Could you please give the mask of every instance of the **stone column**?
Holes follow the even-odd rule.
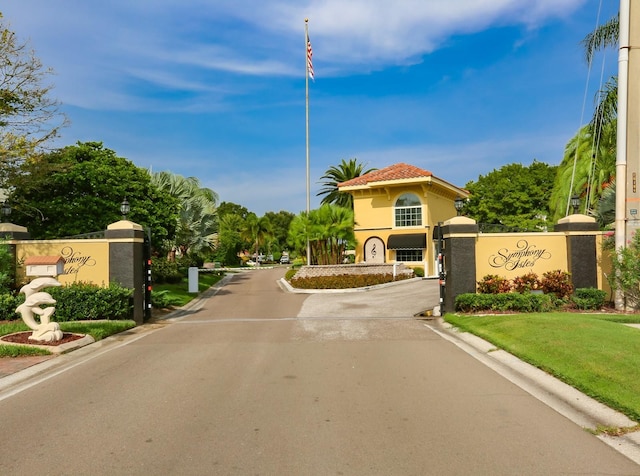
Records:
[[[475,221],[467,217],[457,216],[443,223],[444,253],[446,280],[444,302],[444,312],[453,312],[455,308],[455,299],[457,295],[465,293],[476,293],[476,242],[479,228]]]
[[[109,280],[129,289],[133,289],[133,299],[134,313],[133,317],[137,325],[141,325],[144,320],[144,288],[145,284],[144,267],[144,231],[141,225],[126,220],[121,220],[108,226],[105,235],[109,242]]]
[[[597,258],[598,252],[597,248],[596,235],[600,233],[595,218],[580,214],[574,214],[560,219],[555,226],[555,231],[565,233],[567,242],[567,253],[568,259],[567,268],[571,275],[574,288],[598,288],[598,282]]]

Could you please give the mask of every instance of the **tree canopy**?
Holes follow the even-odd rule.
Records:
[[[66,119],[59,109],[59,103],[51,96],[52,86],[44,82],[52,75],[52,70],[44,67],[27,42],[20,41],[8,27],[0,14],[0,153],[2,170],[0,172],[1,186],[5,184],[14,168],[58,134],[59,129],[66,124]]]
[[[339,264],[343,262],[345,249],[355,245],[354,226],[354,215],[352,210],[341,206],[325,204],[318,209],[312,210],[308,213],[304,211],[294,218],[289,229],[289,243],[301,256],[306,253],[307,240],[310,244],[311,258],[311,264],[327,265],[332,264]]]
[[[339,191],[338,184],[366,174],[377,169],[373,168],[365,169],[366,165],[358,162],[358,158],[353,158],[346,161],[344,158],[339,165],[330,167],[321,178],[322,189],[317,194],[318,197],[324,195],[321,202],[323,204],[333,204],[348,208],[353,209],[353,196],[348,193]]]
[[[33,239],[50,239],[105,230],[110,223],[120,220],[120,204],[125,198],[129,201],[131,210],[127,218],[151,229],[152,242],[156,248],[175,233],[179,207],[178,200],[152,184],[148,170],[137,167],[130,161],[116,155],[114,151],[106,148],[99,142],[78,143],[43,155],[37,160],[27,162],[23,166],[25,173],[15,182],[9,197],[13,208],[12,221],[27,227]],[[44,175],[40,171],[43,165],[52,172]]]
[[[477,181],[469,182],[465,187],[471,195],[464,208],[464,213],[483,225],[496,225],[524,230],[539,231],[546,230],[549,225],[549,200],[553,183],[556,173],[556,167],[534,160],[531,165],[527,166],[517,163],[506,165],[484,176],[480,175]]]

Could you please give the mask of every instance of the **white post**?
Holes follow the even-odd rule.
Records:
[[[630,0],[621,0],[620,5],[619,27],[618,90],[618,108],[616,171],[616,196],[615,219],[615,249],[619,250],[625,247],[627,235],[626,225],[627,181],[627,141],[628,97],[629,49]],[[618,290],[615,296],[615,308],[621,311],[624,307],[624,295]]]
[[[310,209],[310,156],[309,133],[309,75],[308,52],[308,45],[309,41],[308,34],[308,17],[305,20],[305,49],[304,47],[305,55],[305,90],[306,122],[306,209],[307,215],[309,215]],[[309,240],[307,236],[307,265],[311,265],[311,253]]]

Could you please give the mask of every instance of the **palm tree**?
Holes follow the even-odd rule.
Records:
[[[257,258],[260,251],[260,245],[270,238],[272,235],[272,227],[268,218],[263,216],[259,219],[255,213],[250,213],[245,220],[241,232],[241,236],[255,246],[256,262],[258,263]]]
[[[289,232],[289,244],[303,255],[308,240],[311,251],[311,264],[327,265],[332,264],[341,264],[347,246],[355,241],[353,230],[354,224],[354,216],[352,210],[337,205],[325,204],[318,209],[302,213],[292,220]]]
[[[618,45],[619,37],[619,13],[603,24],[599,26],[593,31],[588,34],[582,41],[584,48],[586,61],[590,64],[592,62],[594,53],[607,47],[615,47]]]
[[[550,200],[550,209],[554,222],[564,216],[567,211],[566,207],[570,197],[575,194],[580,195],[587,208],[591,210],[596,206],[604,189],[609,186],[615,175],[616,152],[615,148],[616,134],[616,121],[606,125],[599,135],[595,135],[589,125],[585,126],[570,140],[565,149],[564,158],[559,166]],[[570,189],[572,178],[574,186]]]
[[[353,198],[351,194],[339,191],[338,184],[366,174],[378,169],[375,168],[365,169],[366,164],[359,163],[357,158],[353,158],[348,161],[342,159],[341,164],[337,166],[331,166],[320,179],[325,179],[321,183],[323,187],[317,194],[317,196],[325,195],[320,203],[324,204],[334,204],[343,207],[353,209]]]
[[[198,179],[194,177],[186,177],[164,171],[151,174],[152,183],[179,200],[178,220],[175,235],[170,244],[170,258],[174,257],[176,251],[180,251],[183,255],[189,252],[199,252],[213,247],[213,237],[217,230],[217,215],[216,211],[218,196],[214,191],[208,188],[202,187]]]
[[[576,193],[580,195],[590,212],[597,206],[603,191],[612,182],[615,172],[617,109],[617,77],[613,76],[598,93],[596,105],[592,118],[567,144],[563,160],[559,167],[551,198],[550,207],[554,220],[561,218],[568,210],[569,197]],[[586,35],[582,42],[586,60],[590,65],[596,52],[605,48],[617,45],[619,36],[619,14]]]

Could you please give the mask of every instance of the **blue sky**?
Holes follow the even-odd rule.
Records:
[[[310,147],[311,207],[317,207],[320,176],[330,167],[354,156],[369,167],[381,168],[401,161],[416,165],[460,187],[508,163],[530,164],[534,159],[556,165],[561,161],[565,144],[590,117],[603,68],[605,80],[617,70],[617,50],[598,55],[589,75],[580,42],[589,31],[618,12],[618,0],[111,0],[104,2],[80,0],[22,0],[4,3],[0,9],[11,29],[30,44],[44,64],[55,71],[53,92],[71,122],[57,142],[60,147],[82,141],[98,141],[139,166],[195,177],[219,194],[220,200],[241,204],[257,214],[282,210],[297,213],[306,209],[305,95],[305,55],[304,18],[308,18],[316,81],[310,81]]]

